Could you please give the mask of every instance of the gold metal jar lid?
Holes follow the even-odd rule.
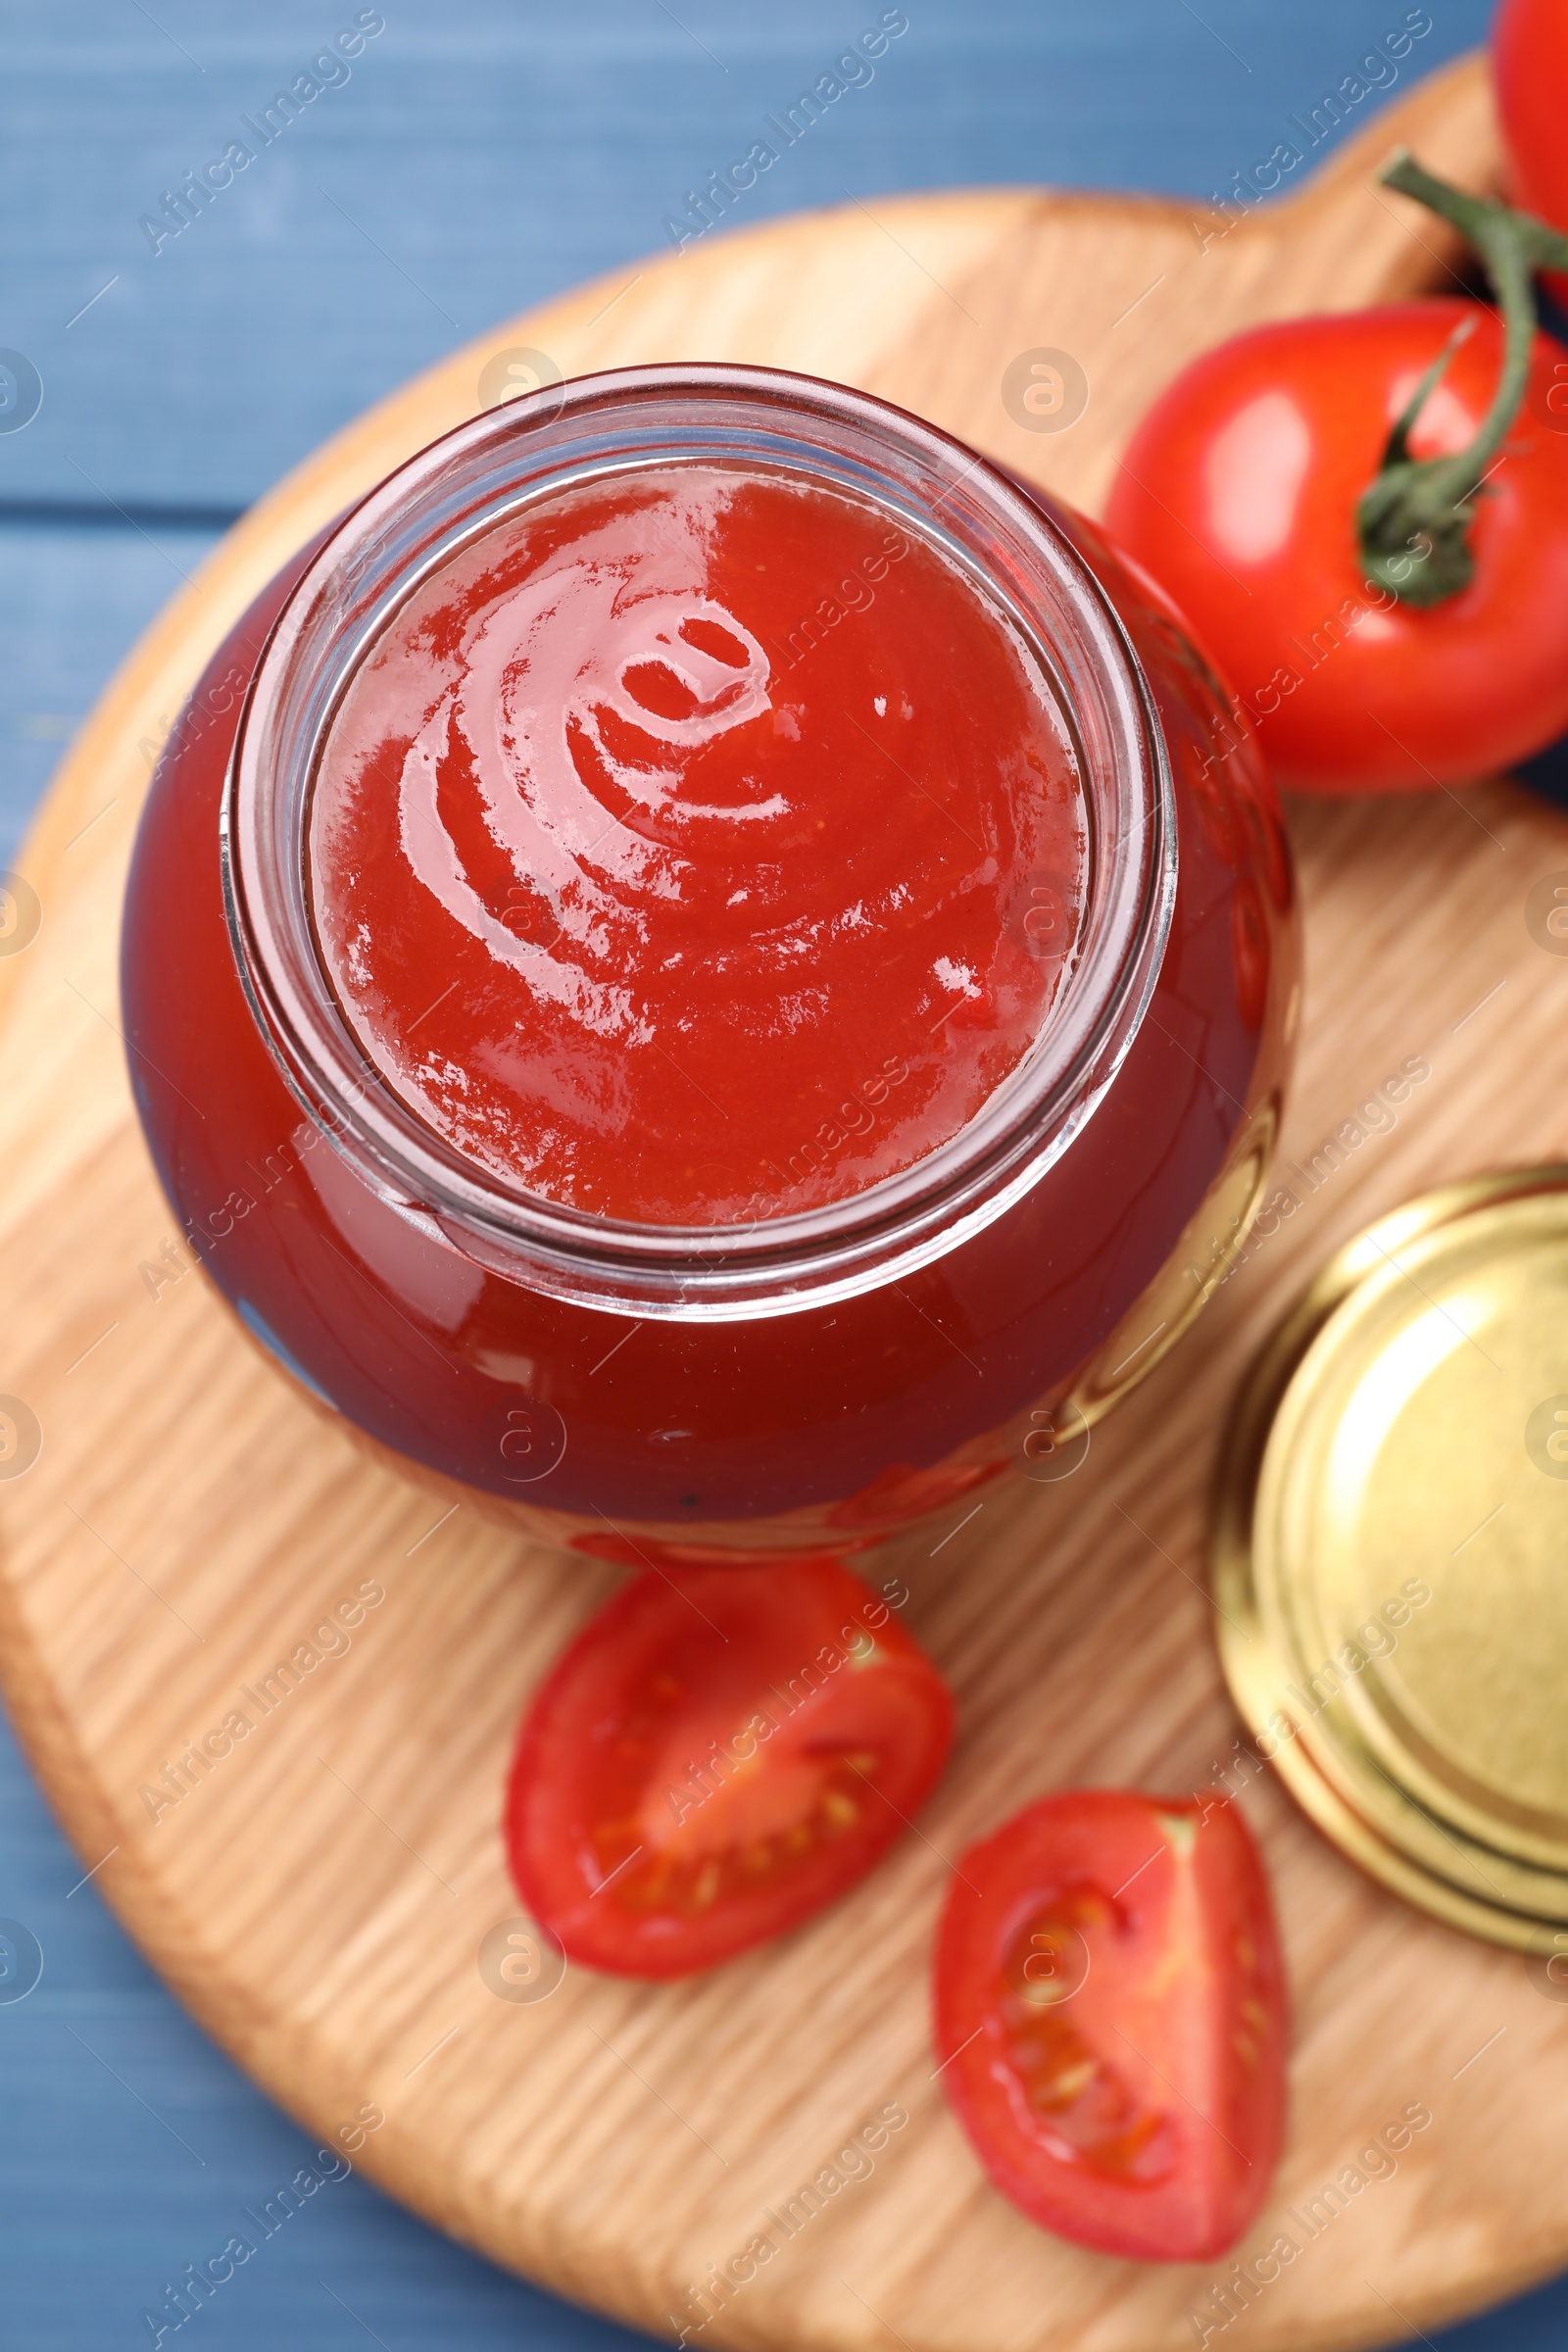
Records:
[[[1348,1856],[1405,1898],[1452,1925],[1498,1942],[1549,1953],[1568,1943],[1568,1165],[1454,1184],[1410,1202],[1351,1242],[1326,1268],[1249,1371],[1223,1454],[1211,1548],[1221,1664],[1244,1720],[1310,1817]]]

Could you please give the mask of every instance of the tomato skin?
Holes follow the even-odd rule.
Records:
[[[1564,110],[1568,105],[1568,17],[1558,0],[1503,0],[1494,20],[1492,38],[1493,76],[1508,165],[1509,194],[1515,205],[1568,234],[1568,143],[1563,134]],[[1551,281],[1561,301],[1568,280],[1556,274]]]
[[[1453,453],[1473,436],[1498,380],[1502,333],[1494,313],[1462,300],[1428,300],[1268,324],[1206,352],[1152,404],[1128,446],[1107,506],[1106,528],[1172,595],[1248,708],[1278,783],[1325,795],[1432,789],[1499,772],[1568,731],[1568,431],[1555,430],[1562,351],[1538,336],[1529,391],[1471,526],[1476,575],[1461,593],[1423,610],[1364,581],[1355,546],[1355,502],[1377,473],[1388,433],[1423,371],[1460,320],[1475,322],[1411,435],[1416,457]]]
[[[935,1967],[935,2036],[941,2081],[993,2183],[1038,2225],[1099,2251],[1136,2259],[1183,2262],[1212,2259],[1234,2244],[1263,2206],[1279,2152],[1286,2112],[1287,1993],[1269,1887],[1257,1849],[1234,1804],[1102,1789],[1062,1792],[1027,1808],[959,1858],[939,1932]],[[1082,2083],[1049,2109],[1028,2094],[1031,2072],[1038,2087]],[[1043,1956],[1016,1964],[1026,1938]],[[1053,1983],[1067,1986],[1068,1997],[1047,1998]]]
[[[710,1968],[798,1925],[863,1877],[902,1834],[938,1781],[954,1736],[953,1699],[936,1668],[894,1618],[889,1602],[836,1561],[773,1567],[652,1569],[629,1582],[579,1631],[536,1691],[521,1724],[506,1804],[509,1859],[523,1903],[575,1962],[613,1974],[663,1980]]]

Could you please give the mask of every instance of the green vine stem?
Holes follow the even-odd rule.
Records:
[[[1378,475],[1357,502],[1356,520],[1361,561],[1367,579],[1415,607],[1431,607],[1463,590],[1473,575],[1473,560],[1468,540],[1475,500],[1516,416],[1527,384],[1537,325],[1533,272],[1539,269],[1568,270],[1568,240],[1530,216],[1462,191],[1428,172],[1406,150],[1398,150],[1381,174],[1384,184],[1415,199],[1458,229],[1481,257],[1497,299],[1504,324],[1504,357],[1495,391],[1482,425],[1466,449],[1449,456],[1417,461],[1409,454],[1409,436],[1418,414],[1475,321],[1464,321],[1424,375],[1387,441]]]

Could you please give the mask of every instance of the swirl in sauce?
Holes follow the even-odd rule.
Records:
[[[461,550],[398,611],[350,682],[322,750],[310,817],[310,889],[321,953],[342,1007],[371,1064],[448,1144],[546,1199],[636,1222],[710,1225],[787,1214],[850,1195],[917,1161],[966,1124],[1037,1037],[1074,943],[1087,858],[1082,794],[1060,711],[1037,659],[1016,627],[953,562],[876,507],[779,474],[668,466],[564,492]]]

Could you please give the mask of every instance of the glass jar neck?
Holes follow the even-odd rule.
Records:
[[[902,412],[846,388],[781,372],[715,365],[614,371],[526,395],[459,428],[403,466],[345,518],[304,574],[275,624],[248,697],[225,792],[220,837],[226,910],[239,970],[262,1034],[286,1082],[377,1195],[481,1263],[528,1288],[615,1313],[709,1321],[763,1317],[822,1305],[893,1281],[952,1250],[1017,1201],[1064,1152],[1102,1098],[1138,1031],[1163,956],[1175,898],[1176,841],[1171,778],[1161,733],[1140,667],[1110,603],[1080,556],[1038,507],[974,452]],[[678,464],[780,472],[873,503],[975,579],[1022,634],[1051,682],[1069,731],[1085,799],[1089,863],[1077,953],[1034,1045],[961,1131],[908,1167],[830,1204],[739,1227],[642,1225],[602,1217],[543,1199],[464,1154],[425,1125],[369,1065],[327,982],[311,913],[306,851],[312,790],[323,741],[349,681],[401,604],[459,550],[505,519],[585,481]]]

